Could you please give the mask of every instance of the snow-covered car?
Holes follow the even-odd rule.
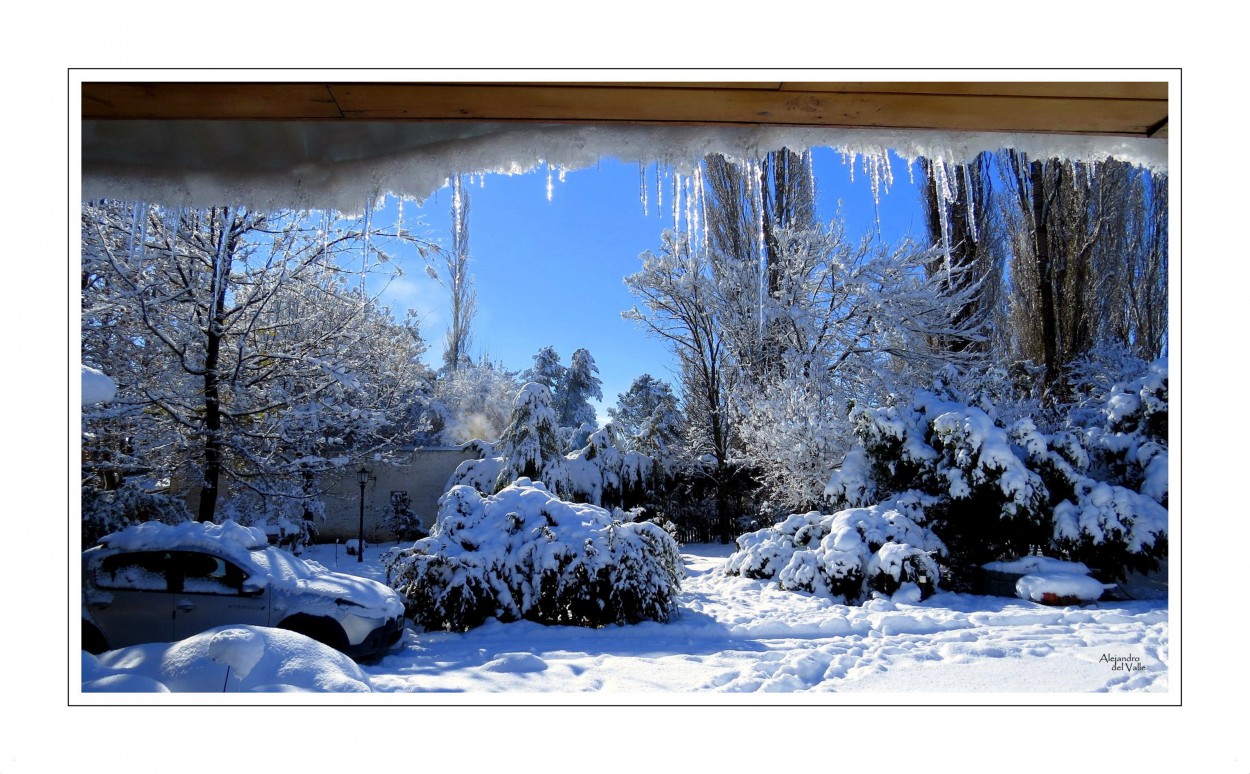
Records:
[[[399,642],[404,628],[403,598],[391,588],[375,581],[332,571],[268,544],[264,531],[228,521],[220,525],[196,522],[171,525],[149,522],[108,535],[82,554],[82,648],[93,653],[141,643],[178,641],[223,624],[271,626],[296,631],[363,661],[382,656]]]

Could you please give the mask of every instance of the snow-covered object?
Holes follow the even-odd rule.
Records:
[[[116,397],[117,385],[113,380],[102,372],[83,364],[81,368],[81,402],[83,406],[110,402]]]
[[[208,654],[213,661],[230,666],[233,678],[243,681],[264,656],[265,646],[264,639],[253,630],[241,627],[234,627],[218,631],[210,638]]]
[[[771,126],[682,127],[566,125],[562,126],[467,123],[359,123],[349,126],[319,122],[274,123],[219,121],[83,121],[84,145],[92,151],[83,159],[83,199],[157,200],[172,205],[207,206],[229,201],[262,210],[305,208],[358,212],[383,191],[423,200],[461,175],[487,173],[513,175],[541,169],[565,171],[589,167],[608,156],[624,162],[660,163],[683,175],[691,174],[700,159],[716,152],[732,159],[754,159],[772,151],[828,147],[840,150],[852,165],[868,170],[876,189],[887,188],[892,176],[887,151],[892,149],[910,163],[921,157],[942,160],[945,169],[973,159],[982,152],[1012,147],[1032,158],[1058,158],[1096,163],[1112,157],[1157,171],[1167,171],[1167,142],[1159,139],[1075,135]],[[149,161],[142,167],[132,165],[137,156]]]
[[[342,628],[349,653],[364,647],[370,635],[380,627],[396,627],[402,624],[403,604],[398,594],[378,581],[330,571],[316,562],[306,562],[286,551],[269,545],[264,530],[227,521],[221,524],[190,522],[172,525],[151,522],[137,525],[101,538],[101,546],[83,553],[84,575],[101,564],[105,557],[120,552],[201,551],[231,561],[245,573],[243,582],[267,594],[268,625],[279,626],[289,617],[297,615],[331,619]],[[106,638],[112,644],[134,632],[124,625],[112,632],[106,622],[98,621]],[[86,590],[94,594],[109,593],[93,587]],[[200,582],[216,583],[211,577]]]
[[[1098,600],[1106,589],[1114,586],[1110,584],[1105,584],[1087,575],[1069,572],[1049,572],[1022,576],[1017,582],[1016,587],[1017,594],[1021,599],[1050,604],[1066,604],[1074,600],[1083,603],[1093,602]]]
[[[493,495],[485,495],[467,486],[457,486],[444,495],[430,537],[417,541],[411,548],[392,551],[387,559],[389,583],[408,597],[410,616],[428,629],[468,630],[493,617],[505,622],[525,619],[547,624],[591,626],[668,620],[675,605],[682,572],[678,546],[664,530],[651,523],[616,522],[603,508],[560,500],[540,483],[522,478]]]
[[[871,590],[893,595],[904,583],[921,583],[928,594],[935,589],[941,573],[934,557],[946,551],[940,539],[923,524],[922,498],[906,497],[890,502],[828,514],[813,512],[791,515],[774,526],[738,537],[738,549],[727,561],[725,573],[759,579],[776,579],[782,589],[804,591],[827,597],[841,597],[848,605],[864,600]]]
[[[348,656],[297,632],[265,627],[231,625],[208,630],[178,642],[146,644],[121,648],[96,656],[82,652],[82,689],[84,693],[105,692],[369,692],[373,690],[369,676]]]
[[[991,562],[982,566],[987,571],[1022,575],[1043,573],[1048,574],[1066,573],[1071,574],[1087,575],[1090,571],[1088,567],[1082,563],[1066,561],[1050,557],[1033,555],[1010,561]]]
[[[103,537],[100,542],[109,548],[130,551],[149,551],[179,549],[202,548],[220,552],[222,556],[242,564],[249,561],[253,550],[266,548],[268,544],[267,534],[259,528],[242,526],[232,521],[226,521],[221,524],[193,521],[172,525],[153,522],[142,523]]]

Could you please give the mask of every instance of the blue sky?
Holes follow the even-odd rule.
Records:
[[[600,422],[637,375],[647,373],[674,383],[675,360],[665,346],[619,314],[636,303],[622,279],[640,269],[642,252],[659,248],[661,231],[672,225],[671,188],[665,189],[663,206],[656,207],[655,166],[648,168],[648,208],[644,215],[638,165],[604,159],[597,167],[567,172],[563,181],[555,178],[549,202],[545,170],[517,176],[489,175],[470,185],[470,264],[479,297],[472,352],[475,358],[484,354],[516,371],[530,367],[533,354],[545,346],[553,346],[567,365],[575,349],[586,347],[594,357],[603,383],[604,402],[598,407]],[[814,150],[819,219],[832,220],[840,203],[850,236],[876,230],[876,215],[870,185],[861,167],[853,175],[839,153],[826,149]],[[387,289],[384,299],[400,319],[408,307],[419,311],[430,365],[440,365],[448,309],[443,289],[429,278],[415,255],[405,261],[405,276]],[[892,156],[894,185],[880,196],[881,238],[892,243],[907,235],[923,240],[925,229],[918,193],[904,161]],[[451,191],[447,187],[421,205],[403,202],[403,225],[447,247],[450,243]],[[379,217],[390,223],[397,203],[390,200]],[[923,178],[918,165],[912,169],[917,182]]]

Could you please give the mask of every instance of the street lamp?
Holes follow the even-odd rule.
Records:
[[[358,562],[363,562],[364,538],[364,500],[365,488],[370,478],[370,472],[363,465],[357,473],[360,490],[360,503],[357,554],[358,558]]]

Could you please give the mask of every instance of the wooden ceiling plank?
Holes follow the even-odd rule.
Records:
[[[811,84],[825,91],[797,91],[788,83],[783,89],[759,88],[665,85],[556,85],[400,83],[319,84],[205,83],[83,83],[83,117],[89,119],[364,120],[428,120],[715,124],[763,124],[994,131],[1105,133],[1143,136],[1167,116],[1167,100],[1085,96],[907,93],[857,91],[857,84]],[[964,84],[969,92],[992,90],[985,84]],[[1039,93],[1053,84],[1035,84]]]
[[[1164,82],[889,82],[876,82],[815,83],[799,82],[781,84],[783,91],[799,91],[845,93],[879,93],[984,96],[1008,96],[1119,99],[1167,100],[1168,84]]]
[[[334,84],[330,88],[346,117],[361,120],[456,120],[584,122],[785,124],[790,125],[914,128],[977,131],[1033,131],[1141,134],[1166,114],[1166,105],[1152,100],[1115,100],[915,94],[884,94],[686,89],[645,90],[616,88],[573,90],[544,86],[520,88],[491,85],[459,86],[380,84]]]
[[[321,83],[83,83],[83,117],[94,119],[122,118],[131,119],[204,119],[243,120],[254,119],[321,120],[342,118],[342,113],[334,102],[326,85]]]

